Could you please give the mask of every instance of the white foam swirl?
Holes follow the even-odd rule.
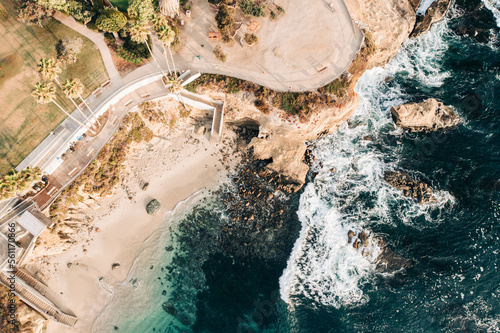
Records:
[[[441,59],[448,47],[444,39],[450,31],[445,20],[436,25],[427,33],[416,39],[407,41],[400,52],[384,69],[376,68],[365,73],[358,83],[356,90],[361,98],[359,107],[350,121],[352,126],[342,125],[335,134],[319,141],[315,154],[323,166],[317,165],[313,168],[319,173],[313,183],[308,184],[301,198],[298,214],[302,225],[300,236],[296,242],[280,281],[281,298],[292,306],[306,299],[315,303],[338,308],[361,304],[369,299],[363,291],[363,286],[373,273],[379,249],[373,244],[366,250],[370,255],[363,255],[361,250],[356,250],[347,241],[347,230],[361,231],[374,223],[392,224],[395,220],[418,227],[433,222],[432,212],[453,201],[453,197],[445,191],[437,192],[438,202],[432,205],[419,205],[414,200],[403,197],[401,191],[393,188],[383,180],[383,171],[398,168],[398,155],[402,149],[400,145],[387,145],[382,149],[374,143],[378,137],[390,135],[397,138],[403,132],[394,126],[389,114],[390,106],[407,102],[409,98],[396,83],[386,84],[386,78],[396,76],[416,80],[417,84],[429,87],[440,87],[449,74],[441,69]],[[367,135],[372,137],[373,141],[361,139]]]

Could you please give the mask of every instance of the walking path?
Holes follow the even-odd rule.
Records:
[[[161,80],[162,74],[154,60],[121,78],[115,67],[108,47],[104,40],[103,34],[92,31],[77,22],[71,17],[57,12],[54,16],[57,20],[90,39],[99,49],[110,79],[106,87],[99,90],[99,94],[89,96],[86,101],[98,116],[109,109],[108,119],[95,137],[83,136],[87,129],[68,118],[27,157],[16,169],[20,171],[29,165],[38,166],[50,175],[48,186],[36,196],[35,200],[40,208],[46,207],[66,185],[79,175],[111,138],[119,126],[121,118],[133,107],[143,101],[169,95]],[[327,6],[330,10],[320,16],[332,15],[325,20],[334,22],[337,44],[326,53],[316,50],[322,56],[328,57],[320,62],[309,53],[297,54],[295,48],[303,49],[303,45],[285,45],[286,51],[296,56],[302,56],[309,65],[299,68],[304,62],[293,64],[295,71],[285,71],[290,68],[290,63],[282,65],[268,59],[263,62],[273,66],[272,74],[267,72],[265,67],[247,59],[236,59],[227,63],[215,65],[207,60],[214,57],[207,40],[207,46],[195,44],[203,41],[207,35],[204,30],[213,28],[206,22],[213,23],[213,14],[208,7],[199,12],[194,11],[192,15],[199,17],[186,25],[185,30],[190,32],[190,38],[185,41],[185,47],[174,57],[176,64],[183,68],[191,68],[205,72],[224,74],[248,80],[279,90],[310,90],[328,83],[343,73],[358,51],[364,36],[353,24],[347,8],[342,0],[335,0],[328,4],[320,0],[311,0],[310,6]],[[213,140],[217,141],[220,136],[223,122],[223,106],[185,91],[181,94],[189,99],[193,106],[198,107],[202,105],[216,110],[212,128]],[[291,0],[288,9],[292,12],[279,19],[284,21],[276,30],[288,28],[290,24],[301,25],[295,19],[300,11],[302,0]],[[163,48],[157,38],[153,38],[155,58],[166,71],[167,65],[161,52]],[[293,39],[301,36],[313,40],[329,39],[321,36],[312,36],[299,31],[300,35],[294,35]],[[76,110],[72,115],[83,123],[85,118]],[[280,21],[263,23],[263,30],[267,27]],[[201,53],[200,61],[192,60],[197,58],[196,53]],[[244,53],[250,51],[256,54],[256,50],[245,49]],[[259,59],[261,52],[254,55]],[[270,42],[282,45],[277,41]],[[174,99],[180,97],[171,95]],[[76,149],[70,148],[76,144]],[[60,158],[64,153],[65,159]],[[277,55],[276,48],[273,53]],[[87,115],[91,113],[86,109]]]
[[[114,65],[111,55],[107,46],[105,42],[103,34],[93,31],[87,28],[76,21],[73,17],[65,15],[59,12],[55,12],[54,18],[70,28],[74,30],[83,35],[92,41],[98,48],[100,52],[105,66],[109,76],[111,78],[119,76],[119,74]]]

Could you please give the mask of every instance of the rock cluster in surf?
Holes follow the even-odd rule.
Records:
[[[433,190],[427,184],[423,182],[419,182],[412,178],[408,173],[404,172],[399,172],[387,171],[384,175],[384,179],[390,184],[398,189],[402,189],[405,196],[417,199],[419,204],[423,204],[435,202],[436,200],[433,194]]]
[[[378,271],[385,272],[393,272],[404,268],[408,268],[412,266],[412,261],[396,253],[388,244],[384,237],[380,236],[371,236],[364,230],[363,230],[357,234],[353,230],[349,230],[347,235],[348,239],[348,244],[352,244],[353,248],[357,250],[362,249],[362,255],[368,258],[370,254],[366,249],[370,244],[371,239],[377,244],[380,249],[379,255],[377,257],[374,262]]]

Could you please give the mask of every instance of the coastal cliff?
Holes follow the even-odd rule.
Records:
[[[220,86],[207,84],[202,87],[197,87],[196,92],[208,94],[212,97],[226,100],[226,123],[237,125],[252,124],[259,127],[258,135],[252,139],[249,145],[253,150],[254,158],[268,161],[267,170],[283,175],[286,181],[294,185],[292,190],[298,190],[304,183],[309,167],[304,161],[307,141],[313,140],[333,132],[348,119],[358,106],[359,98],[354,92],[354,88],[360,76],[368,69],[377,66],[382,66],[395,56],[403,43],[414,29],[416,18],[416,1],[348,0],[346,2],[355,23],[365,31],[365,40],[359,52],[344,75],[330,84],[341,86],[346,83],[341,93],[336,90],[331,94],[322,94],[323,88],[307,93],[296,93],[295,100],[304,101],[314,100],[307,116],[286,114],[283,110],[281,101],[275,108],[275,100],[282,98],[287,94],[267,93],[262,98],[262,93],[244,91],[236,94],[221,93]],[[315,99],[320,99],[319,105]]]

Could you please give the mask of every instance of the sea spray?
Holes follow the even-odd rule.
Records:
[[[364,250],[370,255],[363,255],[363,251],[354,249],[348,241],[347,234],[349,230],[359,231],[377,224],[387,224],[404,223],[419,228],[432,223],[434,214],[453,202],[453,197],[444,190],[437,192],[438,203],[430,205],[419,205],[416,201],[404,197],[401,192],[393,188],[383,180],[384,170],[394,170],[400,168],[398,155],[402,153],[399,139],[404,132],[393,125],[389,110],[391,106],[406,102],[412,98],[402,90],[400,84],[391,78],[401,76],[432,88],[441,86],[450,73],[441,70],[442,57],[448,47],[444,39],[450,32],[445,20],[417,39],[407,41],[398,55],[384,69],[378,68],[366,72],[359,81],[355,91],[361,96],[360,105],[348,124],[344,124],[331,136],[318,141],[315,153],[319,162],[312,168],[320,174],[308,185],[301,198],[298,215],[302,224],[300,236],[295,244],[287,266],[280,280],[281,298],[290,305],[299,305],[304,298],[319,305],[339,308],[359,305],[368,302],[368,297],[363,291],[363,286],[374,273],[376,258],[380,250],[372,241],[371,248]]]
[[[492,12],[495,18],[497,26],[500,27],[500,0],[482,0],[482,1],[486,7],[487,8]]]

